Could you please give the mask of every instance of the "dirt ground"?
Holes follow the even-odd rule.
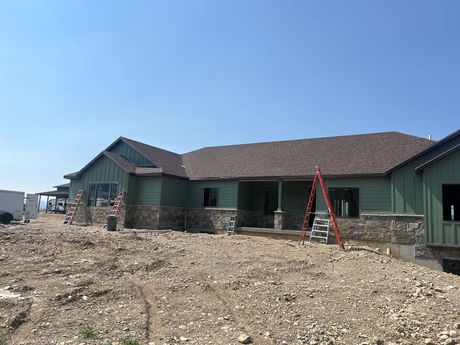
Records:
[[[291,241],[237,235],[233,236],[178,233],[107,232],[101,226],[85,227],[62,225],[62,217],[49,215],[27,224],[0,227],[0,344],[111,344],[115,345],[156,344],[240,344],[238,338],[245,334],[256,344],[451,344],[460,341],[460,276],[435,271],[367,251],[339,251],[336,246],[306,243],[303,247]]]

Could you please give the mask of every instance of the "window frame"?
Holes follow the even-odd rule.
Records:
[[[361,214],[361,207],[360,203],[361,201],[360,188],[358,187],[328,187],[328,196],[331,203],[331,206],[337,218],[359,218]],[[334,203],[332,196],[334,190],[344,190],[343,193],[345,193],[345,190],[356,190],[357,192],[356,197],[357,195],[356,206],[357,210],[356,215],[346,215],[339,214],[338,209]],[[350,214],[351,206],[350,204],[348,208],[349,214]],[[344,200],[346,199],[341,199]]]
[[[441,188],[441,217],[443,222],[460,222],[460,200],[459,200],[457,205],[457,201],[454,202],[454,206],[458,206],[459,207],[454,207],[454,219],[452,219],[452,215],[451,210],[452,202],[450,202],[450,205],[445,210],[445,189],[449,186],[455,186],[455,188],[460,189],[460,183],[442,183]]]
[[[219,203],[219,188],[215,187],[204,187],[202,193],[202,203],[201,203],[203,208],[217,208]],[[215,205],[212,205],[211,202],[212,198],[211,197],[212,193],[210,192],[215,191]],[[206,200],[206,190],[209,190],[208,202],[209,206],[205,204]]]
[[[88,186],[87,203],[85,204],[90,207],[95,205],[97,188],[97,183],[90,183]],[[92,190],[94,186],[94,195],[92,195]]]
[[[118,197],[119,191],[119,183],[116,181],[113,181],[109,182],[92,182],[88,184],[88,192],[86,205],[89,207],[93,207],[108,208],[113,206],[115,200],[114,198],[113,203],[111,199],[112,193],[112,189],[114,185],[116,190],[116,194],[115,199],[117,195]],[[109,186],[108,193],[108,205],[106,206],[96,206],[97,200],[98,191],[98,187],[99,185],[103,185],[105,184]],[[91,195],[91,190],[94,185],[94,197],[92,200]]]

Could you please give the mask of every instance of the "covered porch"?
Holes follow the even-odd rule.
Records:
[[[311,188],[312,180],[298,181],[289,181],[277,180],[275,181],[240,181],[238,189],[238,224],[242,232],[253,232],[255,235],[261,232],[265,234],[269,231],[271,233],[283,236],[288,235],[298,236],[298,233],[301,229],[305,213],[307,201]],[[314,213],[316,210],[316,199],[312,209]],[[309,226],[314,221],[312,217]]]
[[[42,196],[46,196],[46,204],[45,213],[48,213],[48,211],[56,213],[65,213],[67,209],[67,205],[69,197],[69,191],[70,183],[66,183],[61,185],[55,186],[56,190],[37,193],[38,197],[39,195],[38,209],[40,209],[40,205]],[[50,200],[50,197],[52,197],[55,199]]]

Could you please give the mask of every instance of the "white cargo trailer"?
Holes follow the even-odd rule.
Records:
[[[13,191],[5,190],[0,190],[0,211],[12,213],[11,214],[14,220],[22,220],[23,216],[24,200],[24,192]]]

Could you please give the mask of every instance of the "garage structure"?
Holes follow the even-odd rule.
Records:
[[[239,233],[279,236],[296,236],[301,226],[307,197],[316,165],[321,167],[334,209],[338,216],[343,237],[351,242],[363,242],[391,249],[395,256],[441,268],[444,261],[460,259],[460,229],[458,197],[460,154],[460,130],[437,142],[397,132],[390,132],[249,144],[207,147],[182,155],[122,137],[116,140],[78,172],[64,176],[70,180],[69,198],[73,199],[78,190],[85,190],[84,202],[78,211],[77,221],[84,224],[103,223],[118,193],[126,191],[126,202],[120,222],[126,227],[220,232],[225,230],[231,217],[236,215]],[[324,211],[324,203],[319,193],[316,202],[317,212]]]

